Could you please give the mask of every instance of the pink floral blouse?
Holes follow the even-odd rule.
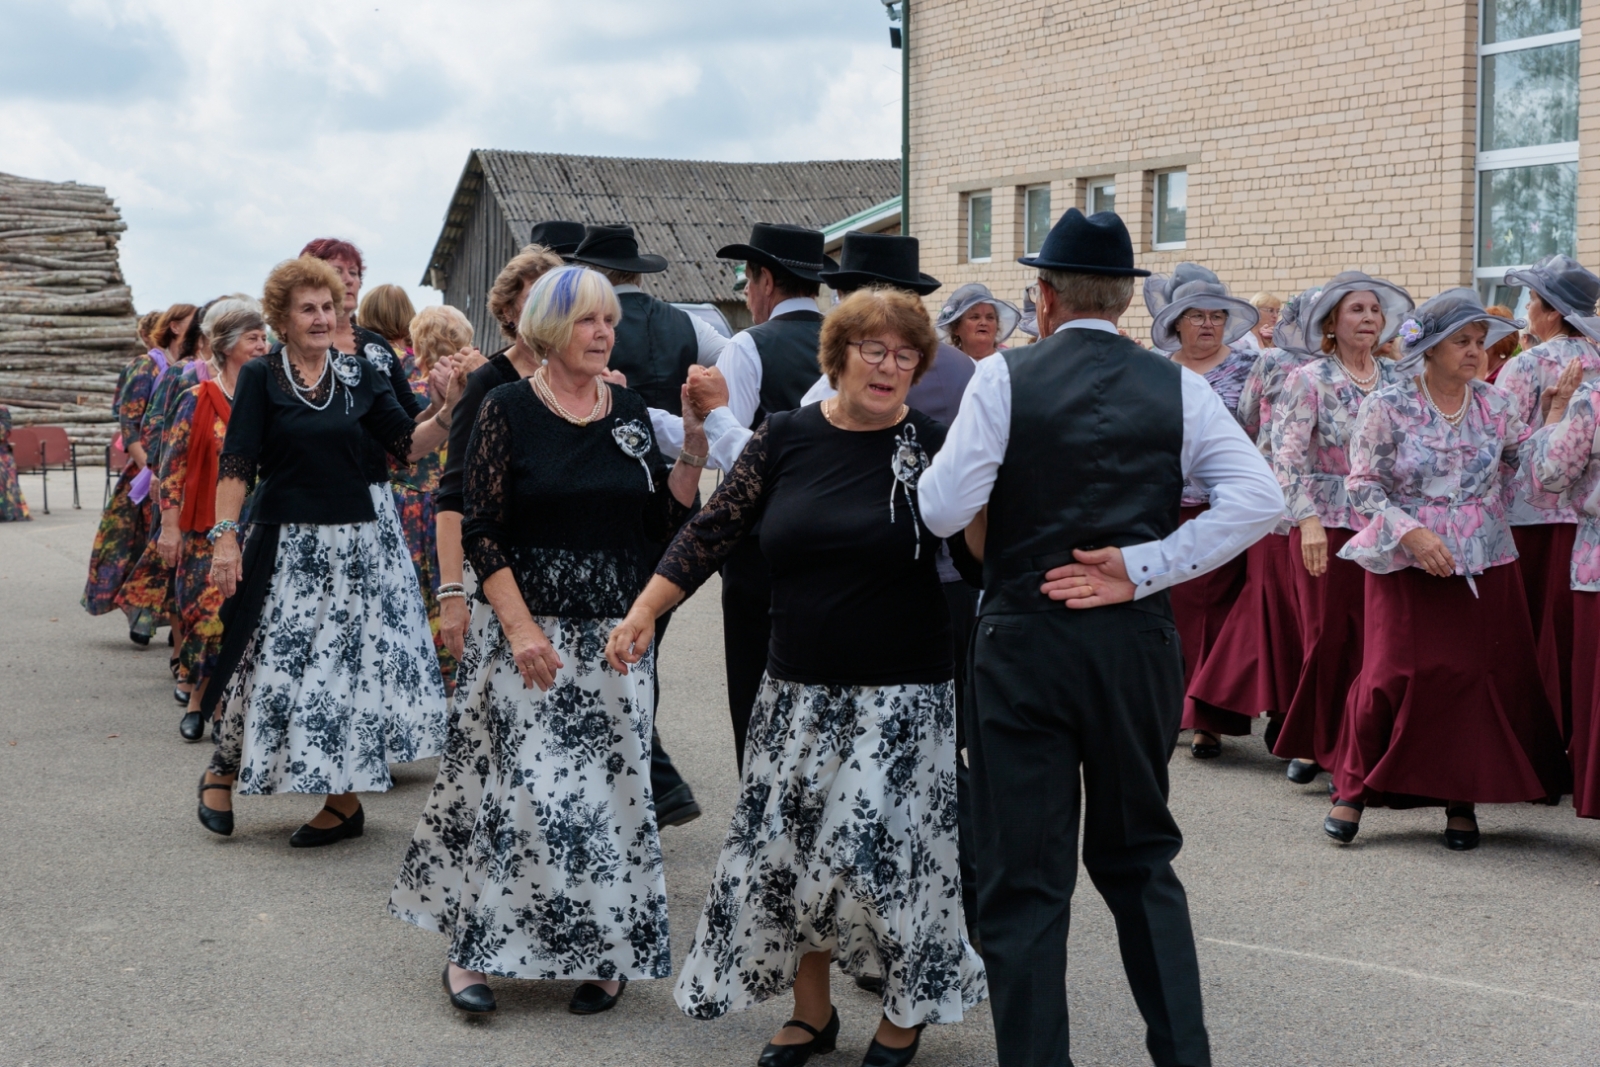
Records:
[[[1239,399],[1244,384],[1257,360],[1258,353],[1254,351],[1231,351],[1223,360],[1203,375],[1207,383],[1223,402],[1224,406],[1238,418]],[[1181,503],[1186,507],[1208,504],[1210,497],[1209,491],[1186,480],[1183,487]]]
[[[1289,518],[1296,524],[1314,515],[1324,527],[1358,530],[1365,524],[1365,518],[1350,507],[1345,480],[1350,471],[1348,447],[1359,409],[1368,395],[1354,384],[1335,355],[1316,357],[1287,374],[1280,403],[1273,410],[1271,461],[1284,491]],[[1379,358],[1375,362],[1379,375],[1374,393],[1395,382],[1394,362]]]
[[[1600,440],[1596,440],[1600,424],[1600,383],[1588,382],[1581,386],[1569,404],[1565,417],[1560,422],[1540,428],[1531,439],[1523,465],[1534,490],[1559,494],[1562,505],[1581,515],[1571,562],[1571,587],[1577,591],[1600,592]]]
[[[1339,555],[1381,575],[1417,565],[1400,538],[1423,526],[1439,536],[1454,558],[1457,574],[1470,576],[1516,560],[1517,552],[1506,517],[1504,479],[1508,467],[1515,467],[1529,432],[1509,394],[1481,380],[1470,383],[1469,410],[1460,425],[1453,427],[1428,405],[1414,379],[1405,379],[1376,391],[1363,405],[1349,441],[1350,471],[1346,481],[1351,506],[1362,516],[1365,526],[1341,550]]]
[[[1540,400],[1544,390],[1553,387],[1562,372],[1573,359],[1583,360],[1585,381],[1600,377],[1600,347],[1586,337],[1562,336],[1540,344],[1508,360],[1494,383],[1510,394],[1524,423],[1535,429],[1542,425]],[[1548,498],[1540,500],[1529,492],[1531,487],[1524,483],[1510,488],[1509,522],[1514,526],[1580,522],[1583,518],[1573,506],[1548,507],[1554,503]]]
[[[1283,387],[1288,374],[1312,358],[1307,354],[1276,348],[1262,350],[1252,367],[1241,389],[1236,408],[1236,417],[1248,435],[1254,439],[1263,456],[1271,463],[1273,426],[1275,409],[1280,404]],[[1272,532],[1286,536],[1292,527],[1286,516]]]

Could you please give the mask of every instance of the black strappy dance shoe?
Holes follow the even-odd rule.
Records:
[[[785,1045],[768,1043],[760,1055],[757,1067],[800,1067],[814,1055],[824,1055],[835,1051],[840,1025],[836,1008],[831,1011],[830,1020],[820,1031],[801,1020],[791,1019],[784,1024],[784,1028],[794,1027],[814,1035],[809,1042]]]
[[[1311,760],[1297,759],[1290,760],[1286,770],[1286,777],[1294,783],[1303,785],[1312,783],[1322,770],[1319,764]]]
[[[1336,841],[1345,844],[1351,843],[1356,836],[1360,826],[1359,822],[1336,819],[1330,814],[1325,818],[1323,826],[1325,833]],[[1364,802],[1344,801],[1334,796],[1331,807],[1348,807],[1360,812],[1364,812]]]
[[[364,830],[364,810],[360,807],[350,816],[346,816],[334,809],[325,805],[324,809],[341,821],[334,826],[326,828],[316,828],[307,823],[294,832],[290,839],[290,845],[297,848],[318,847],[330,844],[349,838],[361,837]]]
[[[1468,804],[1462,805],[1450,805],[1446,806],[1447,826],[1443,834],[1446,847],[1454,851],[1468,851],[1479,847],[1481,837],[1473,805]],[[1452,818],[1471,818],[1474,825],[1471,830],[1453,830],[1448,827],[1448,821]]]
[[[1202,731],[1196,731],[1191,742],[1191,755],[1197,759],[1211,759],[1219,757],[1222,751],[1222,746],[1220,740],[1215,740],[1203,745],[1198,739]]]
[[[204,802],[204,793],[209,790],[220,790],[232,792],[233,783],[216,783],[206,784],[204,772],[199,782],[198,793],[199,798],[198,817],[202,825],[211,832],[224,836],[230,836],[234,828],[234,816],[232,810],[220,811],[207,807]]]

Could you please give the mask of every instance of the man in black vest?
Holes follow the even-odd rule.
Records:
[[[1177,738],[1183,697],[1183,664],[1166,588],[1216,568],[1270,531],[1282,512],[1281,490],[1258,453],[1205,380],[1117,335],[1117,322],[1132,298],[1136,270],[1128,232],[1117,216],[1069,210],[1051,231],[1038,255],[1020,261],[1038,269],[1038,344],[1007,350],[981,362],[941,452],[919,483],[919,504],[932,532],[946,537],[963,529],[983,551],[985,588],[971,654],[974,711],[968,740],[978,855],[978,912],[1001,1067],[1070,1067],[1065,979],[1068,924],[1077,868],[1081,775],[1084,866],[1115,917],[1125,970],[1147,1027],[1147,1047],[1156,1065],[1209,1067],[1197,961],[1185,893],[1171,866],[1183,840],[1167,806],[1167,763]],[[1213,488],[1212,509],[1178,530],[1179,506],[1184,477]]]

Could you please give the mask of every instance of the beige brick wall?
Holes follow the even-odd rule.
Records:
[[[1286,295],[1352,267],[1390,278],[1422,300],[1446,287],[1472,283],[1477,5],[1473,0],[1020,0],[912,0],[912,231],[922,242],[923,269],[951,287],[976,279],[1017,302],[1032,273],[1013,262],[1022,242],[1020,186],[1051,183],[1053,217],[1082,202],[1082,179],[1115,174],[1118,211],[1130,226],[1139,265],[1160,272],[1188,259],[1211,266],[1241,296],[1266,288]],[[1173,252],[1151,250],[1152,174],[1175,165],[1189,168],[1187,248]],[[964,192],[994,188],[994,256],[990,263],[964,263]],[[1580,187],[1580,255],[1600,262],[1600,153],[1586,152]],[[1600,86],[1600,4],[1588,5],[1582,67],[1586,98]],[[1142,336],[1149,322],[1137,297],[1126,325]],[[1583,140],[1600,138],[1600,114],[1584,113]]]

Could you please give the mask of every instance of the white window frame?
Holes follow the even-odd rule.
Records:
[[[1110,187],[1113,200],[1117,194],[1117,181],[1115,175],[1109,175],[1088,179],[1085,184],[1084,205],[1085,213],[1092,214],[1099,210],[1096,201],[1096,191]]]
[[[1477,262],[1481,247],[1482,191],[1483,173],[1490,171],[1566,163],[1577,163],[1579,159],[1579,141],[1492,151],[1476,151],[1473,190],[1473,279],[1480,292],[1485,281],[1498,282],[1509,271],[1528,268],[1531,264],[1480,267]],[[1511,52],[1529,50],[1560,44],[1581,41],[1581,28],[1486,44],[1482,43],[1485,14],[1483,0],[1479,0],[1479,31],[1477,83],[1477,118],[1476,143],[1481,144],[1483,123],[1485,113],[1483,63],[1485,57]]]
[[[1159,230],[1160,198],[1160,178],[1175,173],[1183,173],[1185,177],[1185,200],[1187,201],[1187,187],[1188,167],[1176,167],[1157,171],[1152,174],[1151,191],[1151,211],[1150,220],[1151,248],[1155,251],[1181,250],[1187,248],[1187,202],[1185,208],[1186,217],[1185,226],[1185,239],[1181,241],[1161,242],[1156,240]]]
[[[1032,202],[1035,195],[1041,193],[1047,198],[1045,234],[1049,232],[1053,203],[1049,202],[1052,198],[1052,189],[1048,183],[1023,187],[1023,255],[1035,255],[1040,249],[1030,246],[1030,229],[1032,213]],[[1044,238],[1043,234],[1040,239],[1042,245]],[[992,223],[991,225],[991,241],[992,239]]]
[[[993,189],[988,190],[978,190],[968,193],[966,199],[966,238],[965,249],[967,262],[978,263],[992,262],[994,231],[993,206],[994,202]],[[989,231],[990,254],[985,256],[974,256],[972,253],[974,245],[974,214],[972,208],[973,202],[980,199],[989,201]]]

